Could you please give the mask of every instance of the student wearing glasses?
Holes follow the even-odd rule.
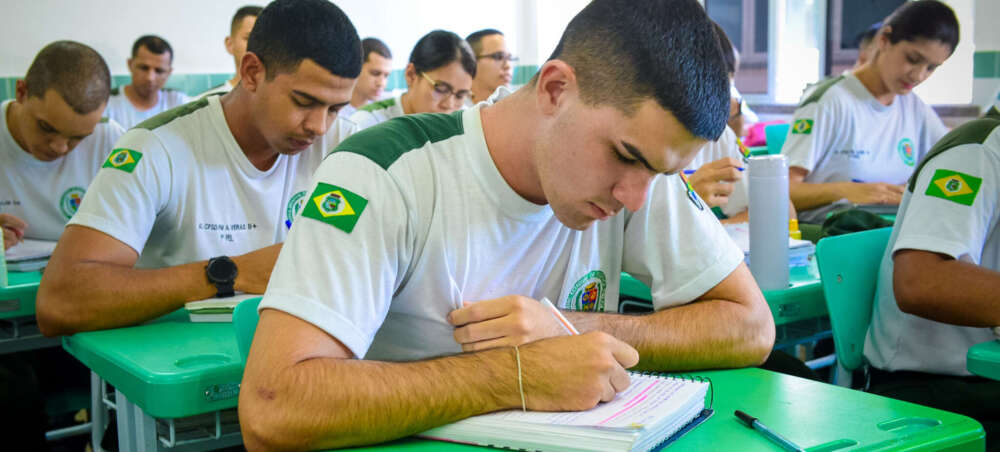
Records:
[[[795,111],[793,123],[782,153],[788,156],[790,194],[803,222],[823,222],[828,212],[846,204],[899,204],[903,193],[903,185],[913,172],[916,165],[928,151],[947,131],[939,116],[912,91],[951,56],[959,41],[959,25],[952,8],[935,0],[906,2],[888,17],[874,39],[875,52],[872,59],[853,72],[819,83]]]
[[[469,35],[466,40],[475,53],[477,65],[476,74],[472,85],[471,96],[466,102],[466,107],[485,100],[501,86],[507,86],[511,83],[513,71],[512,62],[519,60],[509,52],[503,33],[495,29],[483,29]]]
[[[476,62],[472,50],[466,42],[455,33],[442,30],[435,30],[422,37],[411,52],[409,63],[405,70],[405,75],[408,91],[396,97],[373,103],[361,108],[351,116],[350,120],[363,129],[399,116],[418,113],[449,113],[460,109],[471,93],[472,82],[476,72]]]

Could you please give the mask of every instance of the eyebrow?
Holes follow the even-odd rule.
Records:
[[[646,168],[655,173],[662,173],[666,174],[666,172],[658,170],[651,165],[648,161],[635,146],[627,142],[623,141],[621,143],[628,153],[634,157],[638,161],[643,164]]]
[[[36,118],[36,119],[40,125],[44,125],[53,131],[48,133],[54,133],[63,136],[67,136],[57,129],[50,123],[44,119]],[[93,133],[87,133],[89,134],[81,135],[70,136],[67,138],[74,139],[79,139],[81,140],[91,135]]]
[[[303,97],[310,102],[317,104],[325,105],[325,102],[313,96],[301,91],[297,90],[293,90],[292,93]],[[348,101],[336,104],[331,104],[332,106],[337,107],[341,107],[345,106],[351,102]]]

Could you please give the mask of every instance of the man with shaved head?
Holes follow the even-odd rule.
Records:
[[[102,118],[110,93],[110,74],[106,63],[98,53],[86,45],[71,41],[57,41],[46,46],[36,56],[23,79],[16,82],[16,98],[0,105],[4,120],[0,125],[0,226],[4,228],[5,249],[24,238],[57,240],[82,201],[85,192],[115,142],[124,132],[117,123]]]

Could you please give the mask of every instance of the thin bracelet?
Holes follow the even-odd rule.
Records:
[[[523,388],[523,384],[521,364],[520,356],[518,347],[515,345],[514,347],[515,351],[517,367],[518,375],[518,383],[520,395],[522,406],[522,411],[526,411],[526,407],[525,396]]]

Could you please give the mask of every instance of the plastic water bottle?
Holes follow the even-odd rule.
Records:
[[[789,225],[788,208],[789,198],[787,161],[784,155],[768,155],[749,158],[749,200],[750,270],[762,290],[774,290],[787,288],[789,284]]]

